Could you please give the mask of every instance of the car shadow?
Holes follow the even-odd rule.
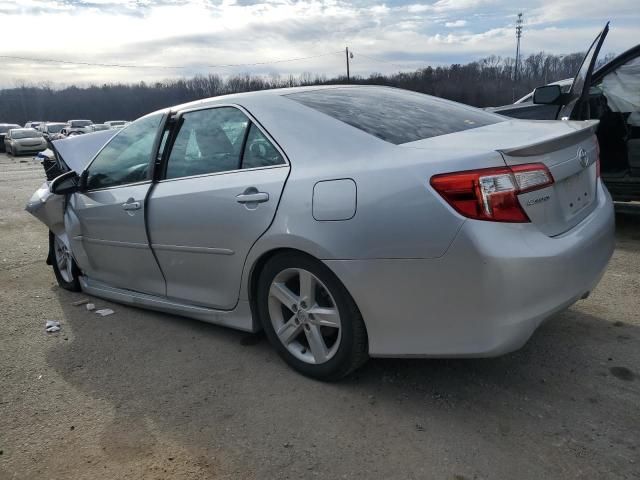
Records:
[[[112,405],[113,416],[101,435],[102,452],[111,460],[125,462],[145,457],[168,438],[182,446],[195,463],[212,462],[216,472],[235,477],[280,478],[281,473],[306,477],[323,469],[326,476],[396,477],[399,472],[412,479],[417,464],[438,478],[486,476],[510,478],[548,478],[559,463],[567,474],[580,471],[591,479],[613,472],[623,475],[636,471],[638,454],[637,401],[640,396],[640,328],[625,322],[605,319],[580,304],[545,323],[522,350],[498,358],[466,360],[371,359],[364,367],[339,383],[320,383],[289,370],[261,335],[252,335],[175,316],[146,311],[95,299],[96,304],[114,309],[117,313],[103,318],[71,303],[84,296],[53,288],[64,314],[66,340],[49,349],[46,362],[77,390]],[[467,466],[452,472],[449,462]],[[520,455],[515,471],[512,455]]]

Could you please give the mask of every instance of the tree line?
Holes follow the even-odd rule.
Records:
[[[26,85],[0,90],[0,123],[24,123],[30,120],[64,121],[75,118],[90,119],[97,123],[109,120],[132,120],[152,111],[166,107],[199,99],[233,93],[287,87],[346,83],[346,76],[329,78],[305,73],[298,76],[272,76],[266,77],[246,74],[223,77],[213,74],[185,79],[174,79],[153,83],[115,84],[93,85],[86,87],[69,86],[59,89],[43,84]],[[465,64],[422,68],[411,72],[402,72],[386,75],[374,73],[366,77],[351,77],[351,83],[391,86],[429,94],[480,107],[504,105],[524,95],[537,86],[574,76],[580,66],[584,54],[554,55],[541,52],[530,55],[522,60],[516,81],[514,77],[514,58],[493,56]],[[600,63],[610,60],[614,56],[608,55]]]

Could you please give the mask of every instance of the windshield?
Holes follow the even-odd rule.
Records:
[[[385,87],[349,87],[318,90],[285,95],[289,98],[395,145],[484,126],[504,121],[504,117],[443,99],[409,91]]]
[[[85,127],[90,125],[93,123],[89,120],[74,120],[70,122],[70,126],[74,128],[81,127]]]
[[[50,124],[46,126],[48,133],[58,133],[63,129],[65,125],[63,124]]]
[[[0,133],[4,133],[8,132],[8,130],[12,129],[19,128],[19,126],[14,124],[12,125],[0,125]]]
[[[43,135],[42,134],[34,129],[28,128],[30,129],[16,129],[11,132],[11,137],[15,139],[34,138],[40,137]]]

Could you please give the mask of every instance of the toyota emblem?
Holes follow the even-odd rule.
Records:
[[[579,161],[583,168],[584,168],[588,167],[589,163],[589,158],[587,152],[584,148],[579,148],[577,154]]]

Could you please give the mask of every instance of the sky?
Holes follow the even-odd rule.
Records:
[[[247,73],[271,76],[307,73],[334,76],[345,72],[345,45],[352,51],[351,74],[388,73],[444,64],[464,63],[492,55],[513,56],[515,52],[515,20],[518,12],[524,13],[523,54],[541,51],[558,54],[584,51],[607,21],[611,21],[610,31],[602,51],[620,53],[640,42],[640,5],[638,0],[394,0],[296,0],[0,0],[0,56],[125,65],[121,68],[90,65],[58,64],[0,58],[0,87],[47,82],[52,86],[148,81],[213,73],[224,76]]]

